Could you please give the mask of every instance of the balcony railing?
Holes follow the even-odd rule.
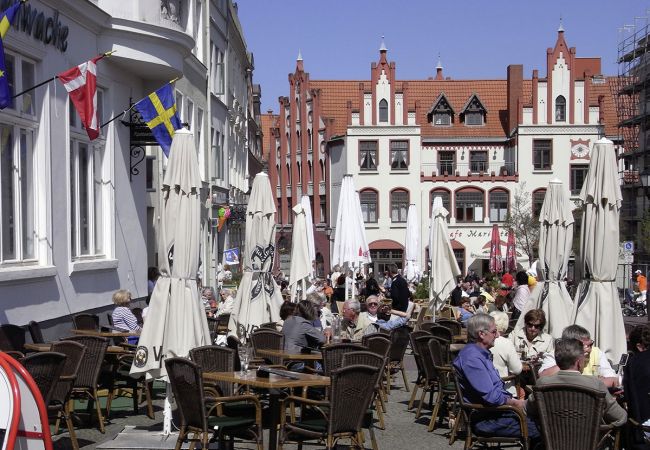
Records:
[[[619,173],[621,173],[621,179],[623,183],[627,185],[639,183],[640,182],[639,171],[637,170],[625,170]]]
[[[493,172],[497,176],[513,176],[515,173],[515,162],[510,162],[496,161],[492,162],[484,161],[462,162],[449,162],[445,161],[438,163],[426,163],[422,164],[423,171],[425,176],[453,176],[486,175],[490,176]]]

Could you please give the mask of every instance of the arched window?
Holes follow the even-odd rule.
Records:
[[[302,169],[301,164],[299,161],[297,164],[298,180],[299,185],[301,182],[302,184]]]
[[[566,122],[566,100],[564,96],[561,95],[556,98],[555,103],[555,118],[556,122]]]
[[[299,154],[302,150],[301,134],[299,130],[297,132],[296,130],[297,143],[297,147],[296,145],[297,151]]]
[[[388,122],[388,102],[384,99],[382,99],[379,103],[379,122],[381,123]]]
[[[313,181],[312,172],[312,165],[311,161],[308,161],[308,182],[312,182]],[[313,208],[312,209],[313,211]]]
[[[317,276],[324,279],[325,275],[324,260],[323,255],[319,252],[317,253],[316,253],[315,257]]]
[[[467,188],[456,192],[455,197],[456,218],[457,222],[482,222],[484,217],[484,192],[478,189],[471,188]]]
[[[281,184],[280,170],[280,166],[278,165],[276,165],[277,181],[277,186],[279,187]]]
[[[489,192],[489,215],[491,222],[501,222],[505,221],[509,210],[509,195],[508,191],[501,189],[495,189]]]
[[[407,219],[407,215],[409,203],[409,194],[407,190],[401,189],[394,189],[390,194],[391,221],[394,223],[405,223]]]
[[[444,208],[448,210],[447,222],[451,217],[452,213],[451,206],[451,196],[449,191],[445,189],[434,189],[430,191],[429,206],[429,216],[431,216],[433,204],[435,197],[440,197],[442,201]]]
[[[287,184],[290,185],[291,185],[291,177],[292,179],[291,173],[291,169],[289,164],[287,162],[286,166],[287,178]]]
[[[324,161],[323,160],[319,160],[320,173],[320,177],[321,181],[324,181],[325,175],[324,165]]]
[[[534,191],[533,190],[532,197],[532,214],[534,218],[539,218],[544,201],[546,191],[545,187]]]
[[[308,151],[312,151],[313,147],[313,140],[312,133],[310,129],[308,129],[307,133],[308,144],[307,149],[308,147]]]
[[[377,223],[378,219],[378,198],[377,191],[370,189],[366,189],[359,192],[359,194],[361,207],[364,223]]]

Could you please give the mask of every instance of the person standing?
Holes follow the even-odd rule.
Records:
[[[409,290],[407,281],[398,273],[397,265],[391,263],[389,270],[390,270],[391,280],[390,295],[392,302],[392,309],[403,312],[407,311],[409,299],[411,295]]]
[[[513,300],[513,305],[514,309],[510,319],[514,321],[519,318],[530,296],[530,291],[528,285],[528,276],[526,272],[521,271],[516,274],[516,278],[515,278],[517,285]]]
[[[641,270],[637,269],[635,272],[637,286],[640,293],[641,294],[638,300],[641,301],[646,301],[647,291],[647,280],[646,276],[644,276]]]

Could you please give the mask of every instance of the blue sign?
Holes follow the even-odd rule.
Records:
[[[232,249],[228,249],[224,250],[223,257],[223,263],[229,265],[239,265],[239,250],[238,248],[234,248]]]

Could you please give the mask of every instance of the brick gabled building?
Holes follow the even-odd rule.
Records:
[[[438,63],[435,75],[425,80],[398,80],[396,63],[388,60],[388,50],[382,41],[378,62],[372,62],[369,79],[354,81],[311,80],[299,56],[294,73],[289,75],[289,97],[280,97],[280,114],[264,117],[265,134],[275,136],[266,142],[271,180],[277,186],[278,226],[278,248],[290,252],[291,207],[299,201],[301,195],[309,195],[314,209],[317,254],[324,274],[330,270],[328,233],[334,235],[340,185],[343,174],[352,174],[360,196],[374,273],[380,273],[390,262],[402,265],[406,226],[406,213],[411,202],[417,206],[421,225],[422,261],[425,257],[430,211],[433,198],[439,195],[450,212],[449,229],[453,247],[462,270],[486,271],[490,233],[493,223],[502,224],[509,210],[515,193],[521,186],[530,194],[534,212],[540,208],[548,182],[559,177],[574,196],[578,194],[586,172],[591,144],[603,135],[617,141],[616,116],[610,86],[614,80],[601,75],[600,58],[579,58],[565,41],[564,30],[560,28],[554,47],[547,50],[546,78],[534,70],[530,79],[524,79],[523,65],[511,65],[505,68],[506,78],[498,80],[453,80],[444,76],[442,64]],[[521,265],[528,265],[527,256],[520,254]]]

